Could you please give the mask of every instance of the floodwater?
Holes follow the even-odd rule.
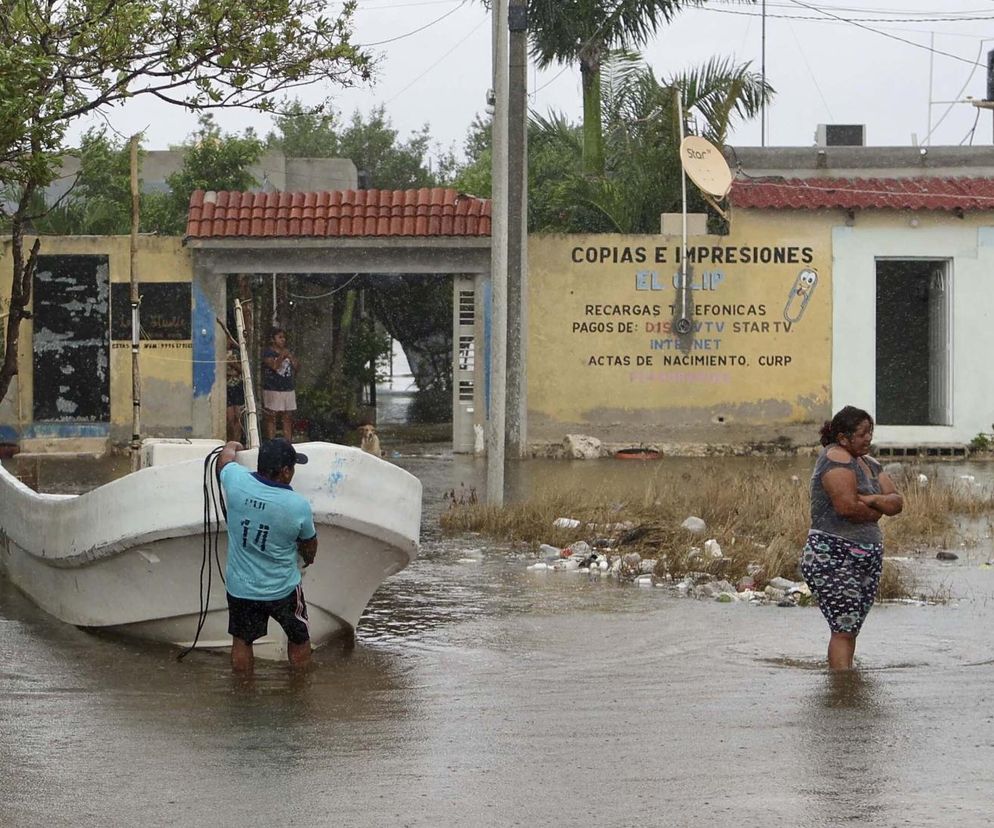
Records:
[[[889,605],[874,607],[860,640],[857,672],[836,677],[822,669],[827,630],[818,610],[697,602],[663,589],[644,589],[563,573],[532,574],[519,554],[476,538],[442,539],[436,527],[446,490],[483,486],[484,464],[429,444],[393,459],[426,481],[423,556],[377,591],[359,630],[355,648],[318,651],[316,669],[295,678],[280,664],[260,662],[253,681],[233,678],[223,657],[198,652],[179,663],[170,649],[90,635],[52,620],[0,579],[0,826],[642,826],[908,826],[989,825],[994,776],[994,570],[982,567],[990,548],[960,549],[958,562],[920,564],[924,580],[949,588],[955,600],[946,606]],[[595,485],[620,485],[643,473],[618,460],[588,464],[529,461],[514,467],[508,485],[518,494],[568,477]]]

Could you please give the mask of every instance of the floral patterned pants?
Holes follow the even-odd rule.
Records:
[[[858,544],[837,536],[811,529],[801,556],[801,571],[808,585],[817,598],[821,610],[833,632],[843,632],[857,635],[875,599],[882,569],[883,545],[871,543]]]

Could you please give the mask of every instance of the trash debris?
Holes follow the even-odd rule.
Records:
[[[570,557],[585,558],[591,554],[591,548],[585,541],[577,541],[564,548],[561,553],[563,557]]]
[[[704,544],[704,554],[714,559],[718,559],[723,557],[721,548],[716,539],[707,539]]]
[[[694,534],[703,534],[706,530],[707,526],[704,520],[695,516],[690,516],[685,519],[681,525],[681,527]]]
[[[559,517],[553,521],[553,525],[558,528],[572,529],[579,528],[581,524],[579,520],[565,517]]]
[[[939,551],[935,556],[937,560],[944,561],[953,561],[958,560],[958,555],[955,553],[947,551]]]

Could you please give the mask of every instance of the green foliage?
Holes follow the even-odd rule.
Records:
[[[431,138],[427,124],[404,141],[400,140],[383,106],[375,107],[366,117],[356,110],[347,123],[339,124],[339,116],[334,111],[308,112],[297,102],[289,102],[275,121],[276,130],[267,134],[267,146],[280,149],[289,157],[341,157],[351,159],[359,170],[370,173],[370,186],[379,189],[402,189],[437,186],[454,165],[451,154],[443,154],[440,173],[431,170]]]
[[[485,119],[477,114],[470,126],[464,143],[465,163],[453,171],[450,180],[451,185],[460,191],[488,199],[492,193],[492,152],[491,147],[492,121],[489,117]]]
[[[22,185],[29,180],[41,188],[53,181],[68,126],[78,118],[138,95],[149,95],[196,110],[236,106],[270,109],[274,93],[320,79],[347,83],[370,77],[371,57],[349,43],[354,2],[346,2],[338,16],[326,17],[324,0],[270,0],[249,4],[236,0],[156,0],[110,4],[97,0],[82,0],[72,3],[5,3],[0,38],[0,184]]]
[[[992,441],[989,435],[982,433],[978,433],[975,437],[971,439],[969,445],[971,452],[989,452],[992,448]]]
[[[349,125],[342,130],[340,137],[340,154],[344,157],[351,158],[359,170],[368,171],[371,175],[370,187],[382,189],[402,189],[431,186],[438,183],[428,167],[430,137],[427,124],[414,133],[405,141],[399,141],[382,105],[370,113],[367,120],[358,112],[353,113]]]
[[[700,5],[701,0],[528,0],[529,33],[532,53],[541,68],[556,63],[579,63],[582,81],[584,124],[583,159],[585,173],[593,175],[604,174],[605,159],[602,147],[601,65],[604,58],[613,50],[638,49],[683,6]]]
[[[166,198],[150,200],[148,220],[144,224],[162,233],[181,235],[185,229],[190,197],[195,190],[230,190],[243,191],[259,184],[246,168],[259,159],[263,151],[263,143],[249,129],[242,135],[223,133],[210,115],[201,116],[198,129],[183,146],[183,163],[180,169],[166,178],[170,193]]]
[[[34,221],[35,230],[42,233],[66,235],[108,235],[129,233],[131,224],[130,165],[130,149],[123,141],[108,138],[105,129],[91,129],[83,135],[79,149],[73,153],[79,160],[79,172],[69,192],[59,203],[47,210],[39,209],[40,217]]]
[[[670,20],[681,7],[701,4],[700,0],[528,0],[528,14],[531,51],[539,67],[545,68],[555,63],[571,63],[589,56],[600,57],[609,50],[638,48],[646,44],[659,28]]]
[[[23,241],[26,224],[36,219],[37,193],[53,182],[60,164],[67,130],[77,119],[106,111],[116,104],[145,94],[195,111],[237,106],[269,110],[274,94],[317,81],[347,84],[371,76],[372,57],[349,42],[356,0],[348,0],[330,16],[324,0],[210,0],[155,0],[120,2],[76,0],[71,2],[25,3],[3,2],[0,13],[0,191],[14,194],[15,206],[0,208],[9,214],[13,266],[7,334],[8,349],[0,366],[0,399],[5,397],[17,368],[17,330],[29,307],[37,249],[25,255]],[[99,222],[118,221],[105,203],[101,208]]]
[[[678,154],[680,132],[675,95],[682,91],[688,119],[700,119],[695,131],[720,145],[736,119],[757,115],[761,102],[773,93],[746,64],[737,65],[726,59],[714,58],[706,64],[660,81],[638,55],[620,52],[604,59],[602,107],[605,136],[606,173],[602,176],[586,175],[582,163],[583,130],[561,113],[550,112],[546,117],[533,112],[529,127],[529,227],[530,231],[658,233],[660,213],[681,210],[680,165]],[[454,180],[460,189],[482,195],[490,193],[489,123],[476,119],[466,139],[467,162]],[[707,211],[707,206],[695,187],[688,188],[688,207],[693,211]]]
[[[289,158],[329,158],[338,156],[338,138],[335,128],[335,113],[325,110],[315,111],[305,108],[299,100],[285,102],[282,112],[274,118],[277,131],[268,133],[266,141],[268,146],[279,149]]]
[[[392,344],[390,335],[376,326],[371,318],[364,318],[352,326],[343,354],[343,373],[354,386],[369,385],[386,378],[384,373],[380,370],[389,357]]]

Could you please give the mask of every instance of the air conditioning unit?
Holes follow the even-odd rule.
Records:
[[[865,125],[859,124],[818,124],[815,136],[817,146],[865,146]]]

